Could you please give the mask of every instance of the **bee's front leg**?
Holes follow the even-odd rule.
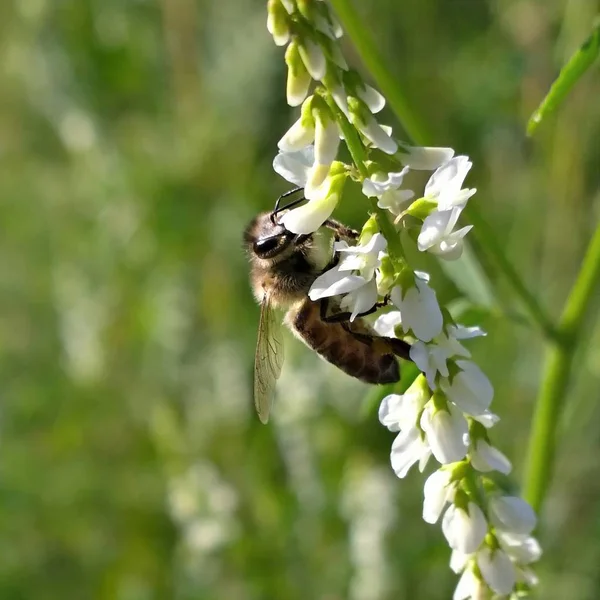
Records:
[[[352,315],[352,312],[341,312],[329,315],[326,313],[329,305],[329,298],[322,298],[320,301],[320,317],[323,322],[330,323],[343,323],[349,321]],[[362,317],[370,315],[376,312],[380,308],[387,306],[389,302],[389,296],[386,296],[382,301],[378,302],[369,310],[359,314],[355,317]]]

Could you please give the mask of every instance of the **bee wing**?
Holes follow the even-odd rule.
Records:
[[[284,348],[281,322],[270,301],[269,295],[265,294],[262,301],[255,358],[254,381],[254,402],[259,417],[262,423],[267,423],[272,402],[276,381],[281,373],[284,357]]]

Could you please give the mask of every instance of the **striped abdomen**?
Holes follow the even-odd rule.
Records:
[[[290,310],[286,317],[286,321],[296,335],[323,358],[348,374],[366,383],[381,384],[397,382],[400,377],[398,362],[386,340],[377,337],[361,319],[357,319],[351,324],[346,324],[352,331],[347,331],[341,324],[324,322],[320,316],[320,307],[318,302],[313,302],[308,299]]]

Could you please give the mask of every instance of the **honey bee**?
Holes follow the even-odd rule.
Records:
[[[325,359],[349,375],[367,383],[380,384],[397,382],[400,378],[400,370],[396,356],[409,360],[410,345],[403,340],[378,336],[363,317],[374,312],[385,303],[380,303],[351,322],[349,312],[343,312],[336,297],[312,301],[308,296],[309,289],[317,277],[337,264],[339,257],[334,253],[332,241],[344,240],[350,244],[357,242],[359,233],[332,219],[328,219],[317,232],[310,234],[292,234],[280,222],[281,214],[305,199],[300,198],[280,208],[279,204],[282,198],[298,190],[292,190],[277,200],[274,211],[260,213],[248,225],[244,234],[244,242],[251,264],[251,282],[254,294],[261,307],[254,370],[254,402],[260,421],[267,423],[276,381],[280,374],[284,357],[281,322],[274,309],[283,308],[287,311],[283,321],[299,339]]]

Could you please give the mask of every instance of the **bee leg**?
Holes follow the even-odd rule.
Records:
[[[341,241],[339,240],[350,241],[356,241],[360,235],[358,231],[352,229],[333,219],[327,219],[322,225],[328,228],[334,232],[335,241]]]
[[[410,357],[410,351],[411,345],[403,340],[395,338],[380,336],[371,336],[351,330],[348,324],[351,316],[351,312],[344,312],[331,315],[327,315],[328,303],[328,298],[322,298],[320,301],[320,317],[323,322],[328,323],[338,323],[349,333],[358,340],[370,346],[376,340],[385,343],[395,355],[406,360],[412,360]],[[366,316],[376,311],[377,309],[387,305],[389,298],[387,297],[381,302],[379,302],[368,311],[357,315],[359,317]]]
[[[350,312],[342,312],[329,315],[327,314],[328,302],[328,298],[322,298],[320,301],[320,317],[323,322],[330,323],[343,323],[349,321],[352,315]],[[385,307],[388,303],[388,299],[386,298],[381,302],[377,302],[370,310],[358,314],[357,317],[363,317],[375,313],[380,308]]]

